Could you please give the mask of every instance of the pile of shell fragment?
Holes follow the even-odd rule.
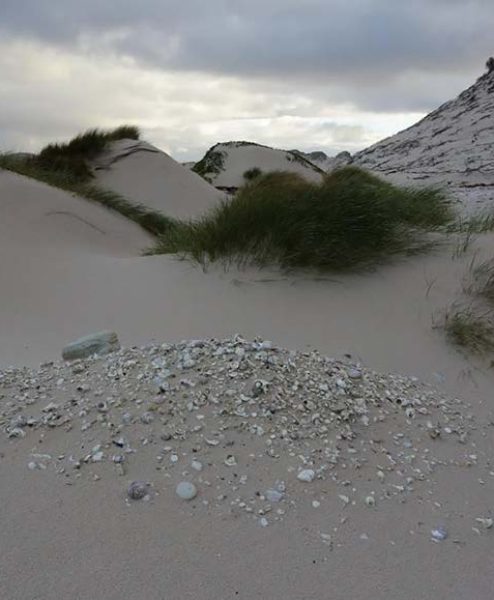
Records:
[[[467,447],[473,418],[459,401],[448,398],[410,378],[379,374],[354,364],[348,364],[310,352],[286,351],[261,340],[250,342],[237,337],[226,340],[202,340],[125,349],[110,355],[71,362],[43,364],[38,370],[12,369],[0,371],[0,425],[8,444],[18,444],[26,453],[26,469],[48,472],[69,486],[112,478],[120,483],[122,502],[153,501],[166,489],[171,490],[190,508],[223,514],[246,515],[264,526],[286,518],[302,494],[312,493],[312,506],[319,507],[321,493],[335,494],[342,506],[359,504],[369,508],[394,499],[402,502],[442,466],[468,466],[477,460]]]

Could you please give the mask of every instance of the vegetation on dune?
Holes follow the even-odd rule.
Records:
[[[469,297],[468,301],[453,306],[446,314],[441,324],[449,340],[469,353],[478,355],[493,354],[494,347],[494,259],[487,260],[476,266],[473,258],[469,270],[469,282],[464,284],[463,292]]]
[[[424,246],[424,233],[436,230],[451,222],[453,215],[449,203],[442,192],[435,189],[409,189],[397,188],[355,167],[346,167],[327,176],[321,184],[310,183],[296,174],[281,172],[271,173],[258,177],[241,188],[232,200],[224,202],[199,221],[182,223],[160,241],[152,253],[182,253],[202,262],[222,259],[260,265],[277,264],[284,268],[312,268],[324,270],[341,270],[371,265],[396,254],[413,252]]]
[[[136,126],[125,125],[109,131],[94,129],[79,135],[66,143],[56,143],[45,146],[39,153],[34,155],[22,154],[0,154],[0,167],[48,182],[50,178],[63,183],[63,189],[69,189],[66,187],[89,182],[93,177],[89,162],[94,159],[105,150],[109,143],[122,139],[139,139],[140,133]]]
[[[489,259],[474,268],[473,273],[473,280],[467,291],[472,294],[482,299],[488,303],[492,309],[494,306],[494,259]]]
[[[37,167],[49,171],[64,172],[67,178],[79,183],[91,179],[92,175],[89,163],[105,150],[110,142],[122,139],[139,139],[140,133],[137,127],[125,125],[109,131],[94,129],[77,136],[67,143],[55,144],[50,144],[43,148],[40,153],[31,159]]]
[[[486,316],[478,315],[472,309],[463,308],[447,314],[444,321],[444,329],[447,336],[453,344],[471,353],[481,355],[494,351],[494,328],[490,319]]]
[[[262,170],[258,167],[254,167],[245,171],[243,175],[244,180],[248,181],[252,181],[254,179],[262,175]]]
[[[212,183],[211,175],[217,175],[224,169],[224,161],[226,157],[226,153],[221,151],[215,150],[217,146],[213,146],[205,155],[201,160],[192,167],[192,170],[205,179],[208,183]]]

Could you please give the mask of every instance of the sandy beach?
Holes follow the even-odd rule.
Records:
[[[198,265],[172,256],[141,256],[153,240],[135,225],[112,212],[35,181],[2,171],[0,177],[1,306],[0,393],[4,431],[0,440],[2,540],[0,588],[8,600],[66,598],[110,600],[120,598],[332,598],[488,598],[492,587],[492,501],[494,489],[491,391],[493,374],[485,363],[458,352],[434,326],[452,303],[461,300],[463,284],[474,262],[489,256],[493,235],[485,235],[456,259],[454,243],[440,245],[429,254],[399,259],[368,272],[347,275],[282,274],[278,270]],[[209,399],[175,423],[187,397],[210,399],[222,371],[238,360],[240,373],[226,397],[247,396],[249,411],[256,403],[238,382],[252,387],[252,377],[271,381],[279,367],[264,365],[271,352],[283,366],[292,360],[282,349],[330,356],[342,374],[300,366],[300,372],[324,377],[317,392],[305,381],[297,398],[313,403],[312,413],[322,410],[325,384],[355,387],[349,370],[364,371],[363,381],[400,373],[411,386],[433,385],[432,400],[421,391],[410,392],[411,412],[396,401],[369,409],[370,422],[357,422],[351,437],[331,438],[341,450],[336,465],[325,454],[329,441],[289,439],[279,430],[293,412],[274,412],[255,427],[274,427],[272,436],[223,424],[224,416]],[[100,177],[135,199],[142,182],[146,197],[164,198],[155,154],[141,152],[115,163],[122,168]],[[112,356],[62,364],[61,348],[78,337],[105,329],[116,331],[125,349]],[[157,362],[175,373],[167,393],[152,388]],[[161,345],[205,339],[194,365],[184,366],[184,346]],[[150,482],[148,501],[129,501],[127,487],[133,480]],[[195,481],[197,496],[188,503],[178,498],[175,489],[180,480]],[[121,452],[119,437],[127,451],[124,475],[117,473],[112,456]],[[35,423],[10,436],[19,415],[33,418]],[[190,195],[189,212],[201,213],[205,197]],[[340,409],[328,408],[338,427],[327,425],[331,435],[341,429]],[[316,471],[315,481],[303,482],[296,477],[302,468]],[[267,501],[266,494],[271,488],[282,489],[283,501]],[[231,349],[211,363],[200,363],[224,346]],[[261,353],[262,367],[249,367],[248,356]],[[446,414],[435,401],[439,396],[448,400]],[[296,385],[288,369],[279,375]],[[166,402],[176,402],[178,413],[166,408]],[[270,340],[266,346],[252,344],[255,339]],[[193,460],[201,462],[201,472],[190,466]],[[370,402],[369,391],[355,393]],[[172,180],[173,199],[180,183]],[[163,433],[172,420],[177,429]],[[293,355],[303,365],[307,357]],[[199,381],[207,373],[211,384]],[[414,414],[421,405],[427,413]]]

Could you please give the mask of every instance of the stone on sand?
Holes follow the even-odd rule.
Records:
[[[78,339],[64,347],[62,351],[62,358],[67,361],[86,358],[94,354],[107,354],[116,351],[120,349],[120,344],[116,333],[109,331],[101,331]]]

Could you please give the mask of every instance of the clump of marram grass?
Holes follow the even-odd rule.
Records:
[[[343,270],[375,264],[397,254],[404,254],[417,251],[428,241],[424,233],[437,230],[451,222],[454,216],[449,203],[442,192],[436,189],[401,189],[355,167],[346,167],[328,176],[319,184],[311,183],[296,174],[283,172],[270,173],[256,178],[241,188],[233,199],[222,203],[199,221],[183,223],[160,241],[152,252],[186,254],[201,262],[223,260],[260,265],[276,264],[284,268],[307,268],[325,270]]]
[[[477,265],[474,257],[470,265],[469,281],[464,286],[464,291],[471,296],[472,296],[490,306],[491,309],[494,308],[494,259],[488,259]]]
[[[251,181],[262,175],[262,170],[258,167],[254,167],[249,169],[244,172],[243,177],[245,181]]]
[[[443,326],[447,336],[450,341],[457,346],[471,353],[481,355],[494,351],[494,328],[491,319],[486,315],[480,315],[468,308],[462,308],[447,313],[445,317]]]
[[[124,125],[113,130],[107,131],[96,129],[90,130],[77,136],[67,143],[57,144],[49,144],[30,160],[38,167],[42,169],[64,173],[67,178],[71,178],[75,182],[83,182],[91,179],[92,174],[89,163],[105,150],[110,142],[122,139],[139,139],[140,133],[138,128],[130,125]]]
[[[476,239],[478,235],[488,233],[494,231],[494,211],[490,210],[464,217],[460,217],[449,225],[447,229],[447,233],[457,235],[457,242],[454,248],[453,254],[453,258],[458,258],[466,253]]]

